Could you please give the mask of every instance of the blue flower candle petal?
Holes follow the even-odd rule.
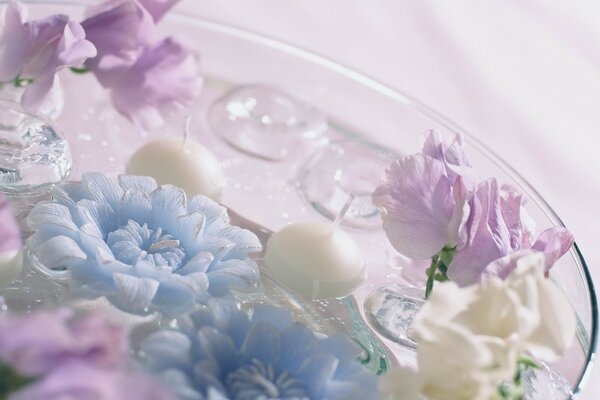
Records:
[[[141,314],[157,311],[173,316],[190,311],[211,296],[228,296],[230,286],[254,286],[258,279],[258,266],[248,255],[261,250],[260,242],[253,233],[230,225],[226,209],[205,196],[196,196],[188,200],[182,189],[170,185],[158,186],[152,178],[122,175],[116,181],[97,172],[83,175],[81,183],[68,183],[56,190],[54,201],[37,204],[28,216],[28,222],[36,231],[29,242],[40,262],[50,268],[71,270],[71,288],[77,295],[88,298],[106,296],[116,306],[126,311]]]
[[[215,390],[224,399],[296,399],[379,400],[376,375],[368,371],[354,359],[347,360],[346,355],[338,354],[342,350],[348,350],[351,355],[357,355],[361,350],[348,338],[336,336],[321,340],[305,326],[293,321],[288,311],[269,306],[256,305],[249,316],[237,308],[234,302],[212,299],[208,303],[208,307],[181,318],[178,330],[160,331],[149,336],[142,344],[144,356],[143,365],[150,371],[156,374],[177,393],[186,393],[187,398],[211,399]],[[170,341],[177,343],[170,347]]]

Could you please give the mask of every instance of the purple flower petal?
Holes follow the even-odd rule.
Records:
[[[418,154],[397,160],[386,173],[386,181],[373,194],[373,203],[382,209],[383,226],[391,243],[401,254],[414,259],[424,259],[432,257],[446,246],[455,246],[458,235],[456,221],[462,219],[455,216],[456,202],[453,193],[452,183],[445,173],[444,163],[426,155]]]
[[[511,233],[504,219],[497,182],[493,179],[480,183],[477,187],[471,200],[471,213],[467,221],[468,237],[466,245],[456,253],[448,269],[448,277],[462,286],[470,285],[478,281],[483,271],[489,263],[510,253],[514,250],[511,244]],[[506,213],[511,214],[507,209]]]
[[[85,39],[85,32],[77,22],[68,22],[68,17],[64,15],[54,15],[40,20],[25,22],[27,16],[25,7],[12,2],[7,8],[5,16],[5,21],[0,41],[0,58],[2,62],[0,69],[0,81],[10,81],[18,77],[34,80],[27,87],[23,95],[22,102],[25,109],[33,113],[44,100],[54,84],[56,72],[62,68],[72,66],[80,66],[87,58],[96,56],[95,47]]]
[[[139,0],[139,1],[153,17],[154,21],[158,23],[166,13],[181,0]]]
[[[0,66],[0,81],[11,81],[17,77],[29,57],[30,48],[29,33],[25,23],[27,16],[26,9],[22,4],[15,2],[11,2],[5,7],[4,21],[4,25],[0,35]]]
[[[559,258],[566,253],[573,243],[574,239],[571,233],[566,228],[558,227],[554,227],[545,230],[539,235],[532,247],[535,250],[542,251],[545,255],[545,269],[547,273],[550,269]]]
[[[430,129],[427,134],[422,153],[440,161],[444,163],[447,175],[453,183],[460,175],[463,179],[469,188],[475,185],[475,174],[467,157],[463,147],[463,139],[461,135],[456,134],[450,142],[443,141],[440,133]]]
[[[138,1],[132,0],[124,1],[109,1],[91,9],[92,15],[81,23],[88,38],[96,47],[98,51],[98,56],[86,62],[86,67],[92,69],[96,74],[100,82],[105,86],[110,86],[112,82],[112,70],[133,64],[143,48],[152,44],[157,40],[156,28],[152,17],[148,12]]]
[[[60,365],[70,360],[77,360],[103,368],[120,367],[125,366],[127,343],[123,328],[107,324],[102,316],[93,314],[77,319],[72,319],[71,313],[65,310],[50,312],[46,311],[25,315],[4,316],[0,317],[0,359],[18,371],[26,375],[35,376],[48,373]]]
[[[163,125],[165,116],[182,107],[197,96],[201,88],[202,80],[200,75],[198,62],[194,54],[172,38],[168,38],[153,46],[145,48],[135,63],[129,68],[114,71],[112,93],[112,98],[116,109],[128,118],[145,129],[153,129]]]
[[[102,369],[85,363],[77,362],[70,362],[62,365],[55,369],[51,373],[39,380],[10,395],[9,400],[174,400],[174,396],[150,378],[141,375],[129,373],[123,371]]]

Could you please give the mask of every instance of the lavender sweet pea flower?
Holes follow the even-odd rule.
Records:
[[[40,311],[25,315],[7,315],[0,317],[0,360],[9,365],[18,372],[27,376],[37,376],[49,373],[64,363],[72,361],[84,362],[95,367],[106,368],[120,368],[126,366],[127,343],[124,327],[108,324],[101,315],[92,314],[79,318],[74,318],[72,312],[65,309],[55,311]]]
[[[0,41],[0,81],[10,81],[18,78],[32,80],[25,90],[22,101],[24,108],[29,111],[35,111],[47,96],[55,81],[57,72],[62,68],[80,66],[87,58],[96,56],[95,46],[85,39],[85,33],[81,25],[75,22],[69,22],[67,16],[57,15],[36,21],[26,22],[27,14],[25,7],[13,2],[7,6],[4,25]]]
[[[103,86],[108,87],[112,84],[113,70],[132,65],[135,61],[144,47],[152,45],[158,39],[155,24],[151,15],[142,4],[134,0],[118,0],[103,3],[90,9],[90,16],[81,23],[87,34],[88,39],[96,46],[98,53],[97,57],[87,60],[85,66],[93,71]]]
[[[373,203],[381,209],[384,229],[391,243],[401,254],[414,259],[429,259],[446,247],[460,247],[466,238],[464,227],[469,211],[469,190],[462,176],[471,170],[460,148],[461,142],[458,137],[448,146],[441,143],[435,132],[430,132],[424,147],[424,154],[417,154],[399,159],[386,172],[386,181],[373,192]]]
[[[153,129],[162,125],[167,114],[180,108],[197,96],[202,86],[202,78],[199,72],[199,65],[196,56],[181,44],[172,38],[168,38],[153,46],[145,48],[135,63],[130,67],[114,72],[114,83],[111,94],[115,108],[121,113],[137,124],[146,129]]]
[[[457,251],[448,269],[448,277],[462,286],[470,285],[479,281],[484,276],[495,275],[506,278],[516,266],[518,259],[535,251],[545,252],[546,258],[546,271],[566,252],[573,242],[572,236],[566,229],[558,227],[549,228],[541,233],[535,242],[531,243],[532,232],[523,221],[522,198],[520,194],[512,192],[501,194],[496,179],[491,179],[478,184],[470,203],[471,213],[467,222],[468,239],[464,247]]]

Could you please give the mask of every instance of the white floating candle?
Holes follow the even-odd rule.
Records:
[[[210,150],[203,145],[189,138],[190,117],[186,118],[185,134],[183,140],[178,138],[165,138],[152,141],[144,145],[132,155],[126,167],[126,172],[130,174],[148,176],[153,177],[159,185],[170,184],[181,187],[189,197],[199,194],[206,195],[218,201],[226,185],[225,175],[219,161]]]
[[[290,224],[275,234],[268,240],[265,258],[266,264],[276,279],[286,286],[312,297],[342,297],[351,293],[366,277],[365,263],[362,254],[352,237],[338,227],[354,196],[350,196],[349,200],[340,213],[333,224],[317,222],[299,223]]]

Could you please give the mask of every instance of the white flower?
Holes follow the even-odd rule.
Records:
[[[544,253],[529,254],[517,261],[517,267],[506,281],[493,277],[477,285],[461,288],[451,281],[439,284],[416,317],[413,325],[414,337],[418,344],[417,357],[418,371],[402,367],[390,372],[382,379],[381,390],[384,398],[403,399],[418,399],[419,393],[435,400],[487,400],[495,393],[502,382],[512,380],[516,372],[518,358],[525,353],[546,361],[553,361],[561,357],[571,345],[575,330],[575,316],[569,301],[556,285],[544,276]]]

